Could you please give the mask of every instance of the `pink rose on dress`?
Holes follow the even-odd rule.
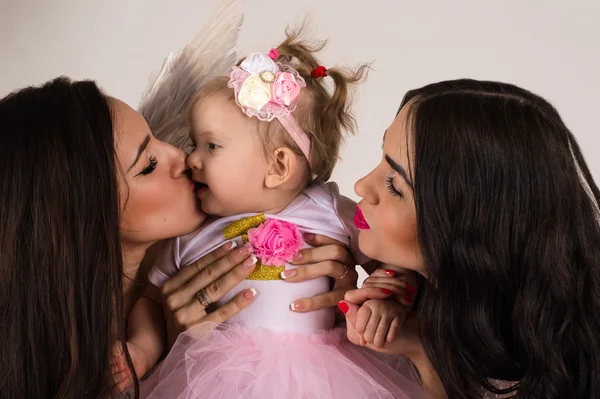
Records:
[[[299,96],[301,88],[299,84],[292,73],[286,72],[278,72],[276,75],[276,79],[271,85],[271,102],[279,105],[290,106],[295,99]]]
[[[248,245],[251,250],[261,261],[263,265],[276,266],[281,266],[293,259],[302,246],[302,237],[298,227],[294,224],[284,221],[276,219],[269,219],[261,225],[248,231]]]

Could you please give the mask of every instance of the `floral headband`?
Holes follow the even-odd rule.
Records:
[[[241,63],[240,67],[233,66],[227,86],[234,89],[236,102],[247,116],[256,116],[259,120],[271,122],[276,117],[282,125],[296,143],[308,161],[312,170],[312,164],[310,156],[310,140],[305,131],[301,128],[292,114],[299,100],[300,90],[306,86],[305,81],[296,70],[289,66],[277,63],[278,53],[276,49],[271,49],[270,54],[258,53],[252,53]]]

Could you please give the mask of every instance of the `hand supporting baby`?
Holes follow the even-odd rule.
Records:
[[[372,346],[377,350],[384,351],[385,347],[394,343],[406,319],[406,315],[412,308],[416,291],[416,276],[414,272],[387,266],[376,269],[365,281],[360,289],[348,292],[345,297],[338,305],[344,314],[348,315],[351,308],[356,312],[348,323],[348,337],[351,342],[363,346]]]

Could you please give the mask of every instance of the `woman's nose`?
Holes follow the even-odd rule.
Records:
[[[170,151],[171,164],[170,173],[173,178],[178,178],[182,175],[189,169],[186,162],[186,153],[176,147],[170,146],[169,153]]]
[[[373,184],[375,169],[368,174],[360,179],[356,182],[354,187],[355,193],[369,203],[374,204],[378,203],[378,197],[376,189]]]

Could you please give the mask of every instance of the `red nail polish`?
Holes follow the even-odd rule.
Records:
[[[384,294],[389,295],[393,294],[392,293],[390,290],[383,288],[381,290]]]
[[[338,304],[339,309],[343,312],[344,315],[348,314],[349,308],[348,304],[343,301],[338,302]]]
[[[413,301],[413,297],[410,292],[406,292],[404,298],[405,301],[409,303],[412,303]]]
[[[411,293],[413,295],[417,293],[417,289],[413,286],[407,283],[406,286],[407,291]]]
[[[303,236],[306,242],[307,241],[313,241],[315,237],[315,235],[311,233],[307,233]]]
[[[394,277],[396,275],[396,271],[388,269],[386,269],[385,272],[385,274],[391,277]]]

